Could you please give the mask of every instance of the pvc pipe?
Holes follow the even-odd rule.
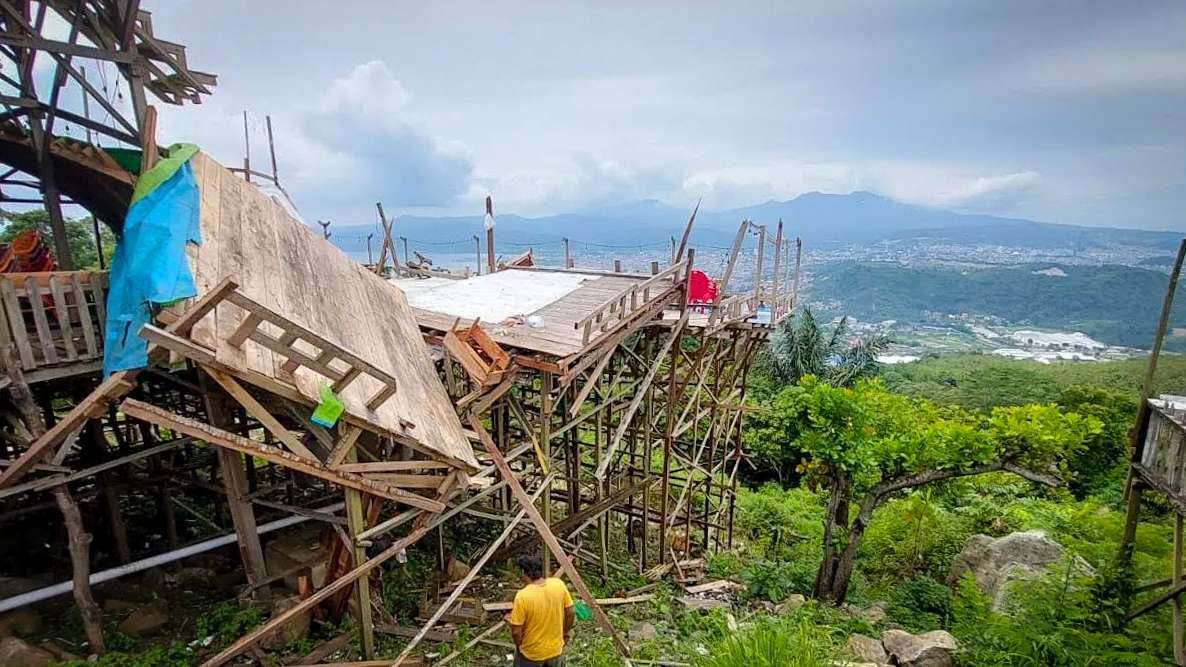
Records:
[[[101,583],[235,543],[237,539],[234,532],[185,547],[99,572],[90,574],[89,582],[92,586]],[[60,583],[0,600],[0,613],[72,592],[73,588],[73,580]],[[314,519],[298,515],[258,525],[256,533],[263,534],[305,522]],[[345,507],[345,503],[337,503],[315,510],[321,512],[334,512]]]

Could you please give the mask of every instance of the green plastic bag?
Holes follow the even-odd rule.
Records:
[[[578,620],[583,621],[587,621],[592,618],[592,614],[586,603],[582,600],[577,600],[574,604],[575,615]]]
[[[332,428],[337,422],[344,410],[344,404],[336,397],[327,383],[321,381],[319,388],[320,402],[311,416],[311,422],[326,428]]]

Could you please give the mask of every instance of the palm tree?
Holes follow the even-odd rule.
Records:
[[[871,335],[857,340],[849,345],[846,340],[850,331],[846,316],[828,333],[809,308],[789,317],[782,322],[772,336],[765,357],[765,366],[777,381],[787,384],[797,383],[802,376],[810,374],[833,386],[852,386],[860,379],[876,375],[880,369],[876,357],[887,348],[891,340],[885,335]]]

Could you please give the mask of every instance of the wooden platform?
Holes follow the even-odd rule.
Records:
[[[191,162],[201,193],[200,223],[203,244],[187,248],[199,295],[208,291],[225,278],[233,279],[242,294],[314,335],[302,338],[265,320],[250,328],[263,334],[237,341],[232,339],[251,312],[227,300],[192,328],[191,340],[215,352],[217,363],[245,381],[267,389],[271,381],[292,386],[313,403],[319,400],[319,384],[332,384],[351,369],[339,358],[307,342],[320,337],[396,380],[396,392],[380,402],[374,399],[383,392],[384,382],[369,373],[352,378],[339,393],[348,414],[375,427],[380,432],[411,437],[422,451],[473,467],[478,465],[458,418],[435,371],[413,314],[402,293],[352,260],[286,212],[281,205],[201,152]],[[301,350],[309,360],[323,359],[329,373],[317,373],[306,364],[296,365],[272,341]]]
[[[500,345],[543,354],[563,360],[572,358],[598,345],[603,339],[612,334],[615,323],[642,310],[645,304],[636,299],[621,310],[604,317],[604,331],[598,323],[589,335],[577,323],[608,308],[608,304],[615,303],[628,291],[649,281],[653,276],[567,271],[585,278],[581,284],[548,304],[522,314],[523,321],[480,322],[484,330]],[[459,310],[451,310],[446,306],[433,310],[413,308],[419,326],[440,331],[448,331],[460,317],[462,326],[473,321]],[[650,299],[660,300],[675,289],[675,283],[667,276],[657,281]],[[507,269],[493,275],[522,274],[534,277],[548,274],[544,269]],[[478,281],[489,280],[489,275],[456,282],[450,289],[476,288]],[[532,327],[526,321],[535,317],[542,319],[542,326]]]

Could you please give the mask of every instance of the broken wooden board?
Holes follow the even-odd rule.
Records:
[[[353,380],[338,393],[349,416],[388,434],[400,436],[421,451],[452,462],[478,467],[458,418],[437,375],[413,315],[402,292],[361,266],[292,216],[284,205],[200,152],[191,159],[200,194],[201,245],[189,244],[187,254],[199,295],[226,278],[236,281],[243,296],[360,358],[399,381],[395,393],[377,405],[372,399],[384,389],[384,382],[365,374]],[[231,340],[250,313],[229,301],[201,320],[192,330],[192,341],[213,351],[218,364],[241,379],[266,389],[271,381],[291,386],[311,403],[319,402],[319,384],[332,384],[333,379],[304,364],[294,367],[284,355],[254,339]],[[273,324],[264,320],[258,328],[278,338],[285,335]],[[309,358],[316,360],[322,351],[299,341]],[[328,369],[344,373],[342,365]],[[415,426],[405,433],[407,423]]]

